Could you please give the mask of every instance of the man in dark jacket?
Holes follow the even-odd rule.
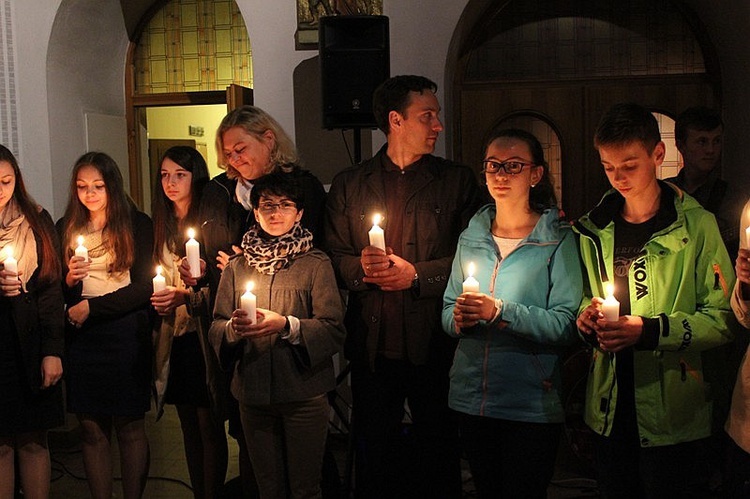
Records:
[[[341,287],[349,291],[346,354],[352,365],[353,413],[357,450],[357,496],[379,498],[461,497],[461,485],[456,426],[447,406],[448,374],[456,344],[441,329],[440,318],[443,295],[459,235],[479,205],[479,189],[471,169],[432,155],[441,126],[435,83],[421,76],[396,76],[383,83],[374,93],[373,106],[378,127],[387,135],[388,143],[371,159],[337,174],[329,192],[325,230],[326,240]],[[386,251],[372,245],[367,236],[376,214],[384,217]],[[404,427],[404,404],[408,401],[412,425]],[[411,445],[414,454],[405,453],[402,445]]]

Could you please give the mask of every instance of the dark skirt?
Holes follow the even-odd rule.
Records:
[[[178,405],[188,405],[206,408],[210,407],[209,395],[206,380],[206,366],[197,332],[189,332],[183,335],[173,338],[170,354],[170,367],[164,403]]]
[[[42,390],[33,389],[25,375],[26,370],[21,364],[21,355],[15,327],[10,313],[0,313],[0,319],[4,324],[0,329],[0,436],[7,437],[32,432],[45,430],[61,426],[64,422],[62,391],[59,383],[52,387]]]
[[[141,309],[117,318],[104,320],[88,319],[82,329],[67,328],[67,351],[65,369],[68,411],[77,414],[120,416],[141,416],[150,409],[150,394],[152,351],[148,313],[146,309]]]

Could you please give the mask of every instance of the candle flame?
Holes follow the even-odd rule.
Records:
[[[84,237],[81,235],[80,234],[77,238],[78,247],[79,246],[83,246],[84,241]]]
[[[13,257],[13,249],[12,245],[8,245],[3,248],[3,251],[4,255],[3,260],[5,260]]]
[[[614,286],[613,284],[608,282],[608,283],[605,284],[606,293],[607,297],[613,297],[614,291]]]
[[[156,267],[156,275],[158,276],[162,274],[163,270],[162,266],[160,265]]]
[[[254,287],[254,282],[252,281],[248,281],[246,285],[246,292],[251,293]]]
[[[379,225],[382,219],[381,215],[376,213],[373,217],[373,225]]]
[[[187,231],[188,238],[193,239],[195,236],[195,231],[193,228],[189,228]]]
[[[475,270],[475,265],[472,261],[468,264],[468,268],[467,272],[469,277],[473,277]]]

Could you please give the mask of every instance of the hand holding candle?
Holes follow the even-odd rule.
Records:
[[[369,237],[369,241],[370,245],[381,249],[385,252],[386,248],[383,229],[379,225],[381,218],[381,214],[375,214],[373,217],[373,226],[368,233]]]
[[[7,272],[18,273],[17,261],[13,255],[13,247],[9,245],[4,248],[4,257],[3,262],[4,268]]]
[[[469,262],[467,272],[468,276],[463,283],[462,293],[471,292],[479,292],[479,283],[476,278],[473,277],[475,270],[475,265],[473,262]]]
[[[190,267],[191,276],[196,278],[201,276],[200,261],[200,244],[194,239],[195,235],[194,229],[190,228],[188,231],[188,236],[189,240],[185,244],[188,263]]]
[[[9,245],[4,248],[2,253],[3,263],[3,267],[5,271],[17,274],[18,270],[17,262],[13,255],[13,247]],[[10,287],[3,286],[3,293],[7,296],[18,296],[20,293],[20,283]],[[9,278],[6,282],[13,282],[13,278]],[[18,277],[15,280],[20,281]]]
[[[614,285],[611,283],[606,283],[606,296],[601,307],[602,313],[604,314],[605,320],[615,322],[619,320],[620,303],[614,298]]]
[[[162,274],[162,266],[156,266],[156,274],[153,280],[153,289],[154,293],[162,291],[166,289],[166,283],[165,278]]]
[[[83,257],[84,261],[88,261],[88,249],[84,245],[84,238],[81,234],[77,238],[78,245],[75,250],[74,256],[79,257]]]
[[[257,309],[256,311],[257,301],[256,296],[252,292],[254,285],[253,281],[249,281],[246,286],[246,292],[241,296],[240,301],[240,309],[246,311],[252,324],[257,324]]]

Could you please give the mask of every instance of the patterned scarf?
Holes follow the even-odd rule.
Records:
[[[32,228],[21,211],[15,199],[11,199],[0,214],[0,250],[3,250],[6,246],[11,245],[13,249],[13,255],[17,260],[18,270],[23,273],[20,277],[24,290],[26,290],[26,284],[37,268],[38,264],[36,239],[35,241]],[[1,251],[0,256],[0,261],[6,257],[5,251]]]
[[[243,237],[242,248],[248,264],[262,274],[272,275],[289,265],[292,259],[312,249],[312,232],[302,227],[297,221],[289,232],[277,237],[269,236],[257,225],[249,229]]]

